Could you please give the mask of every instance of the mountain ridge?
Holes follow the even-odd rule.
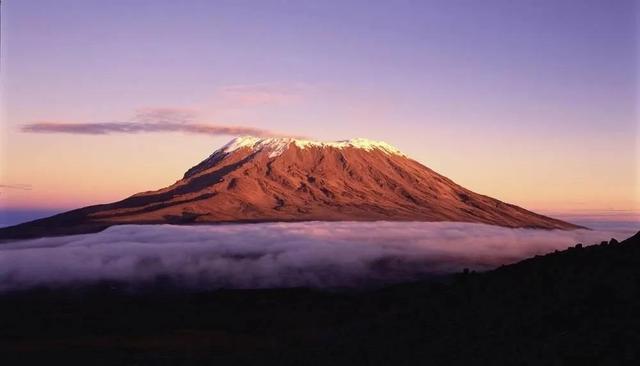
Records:
[[[575,229],[579,226],[544,216],[469,190],[401,153],[398,149],[384,142],[362,139],[325,142],[288,138],[261,138],[244,136],[234,139],[188,170],[180,180],[169,186],[155,191],[141,192],[118,202],[86,207],[27,223],[0,229],[0,239],[14,239],[94,232],[117,224],[157,224],[162,223],[181,224],[282,221],[371,221],[380,220],[403,221],[450,221],[473,222],[503,226],[548,229]]]

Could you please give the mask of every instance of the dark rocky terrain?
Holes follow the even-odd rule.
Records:
[[[522,227],[548,229],[575,229],[579,226],[530,212],[524,209],[471,191],[406,156],[385,143],[359,139],[343,142],[327,143],[290,139],[261,139],[247,137],[234,140],[188,171],[181,180],[170,186],[156,191],[144,192],[115,203],[87,207],[19,225],[0,229],[0,240],[16,239],[95,232],[116,224],[187,224],[233,222],[298,221],[318,220],[323,221],[347,220],[352,221],[390,220],[395,221],[452,221],[481,223],[510,227]]]
[[[116,283],[80,288],[24,290],[0,295],[0,352],[3,364],[182,365],[413,365],[635,365],[640,363],[640,239],[639,233],[620,243],[614,240],[590,246],[577,245],[565,251],[540,256],[484,273],[465,272],[435,280],[360,291],[326,291],[306,289],[232,290],[209,292],[186,292],[161,279],[145,288],[133,290]]]

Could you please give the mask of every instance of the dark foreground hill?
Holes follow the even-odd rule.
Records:
[[[483,223],[508,227],[520,227],[550,229],[577,229],[576,225],[534,213],[514,205],[470,191],[412,159],[386,143],[360,139],[326,143],[288,138],[266,138],[242,137],[233,140],[185,173],[184,177],[171,186],[156,191],[142,192],[118,202],[82,208],[50,217],[0,229],[0,240],[17,239],[96,232],[117,224],[188,224],[234,222],[319,221],[449,221]]]
[[[620,243],[614,241],[586,247],[578,245],[565,251],[541,256],[485,273],[461,273],[442,280],[408,284],[359,292],[324,291],[304,289],[244,290],[185,293],[160,284],[131,293],[114,283],[82,289],[32,290],[0,295],[0,352],[4,364],[179,365],[484,365],[639,365],[640,359],[640,233]]]

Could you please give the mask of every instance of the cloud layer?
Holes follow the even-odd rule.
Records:
[[[460,223],[411,223],[389,222],[360,223],[348,222],[308,222],[205,226],[144,226],[132,225],[112,227],[102,233],[32,240],[0,245],[0,291],[39,285],[58,285],[110,280],[141,284],[161,277],[170,278],[186,287],[211,288],[258,288],[299,286],[334,287],[372,285],[421,278],[427,276],[458,271],[464,268],[484,270],[557,249],[564,249],[579,242],[590,244],[615,236],[621,238],[628,234],[584,230],[568,231],[547,231],[527,229],[510,229],[487,225]]]

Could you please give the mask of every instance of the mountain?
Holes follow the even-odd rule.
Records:
[[[95,232],[116,224],[151,224],[170,223],[175,224],[282,221],[329,220],[461,221],[482,223],[502,226],[548,229],[574,229],[578,226],[531,212],[521,208],[471,191],[411,159],[389,144],[363,139],[333,142],[320,142],[289,138],[270,138],[240,137],[231,141],[185,173],[182,179],[170,186],[159,190],[140,193],[115,203],[92,206],[6,228],[0,229],[0,239],[11,239]]]

